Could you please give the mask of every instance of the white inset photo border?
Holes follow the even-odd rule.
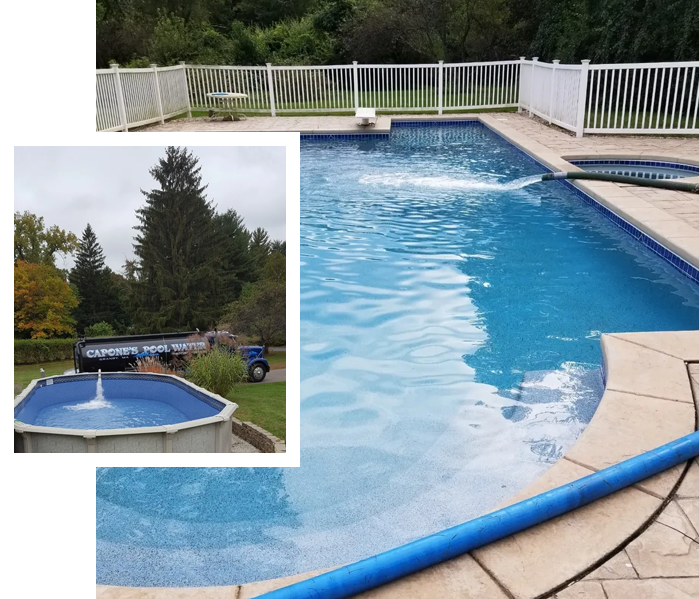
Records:
[[[212,148],[251,148],[276,147],[284,149],[286,178],[285,198],[276,198],[280,210],[286,210],[286,223],[283,240],[279,230],[270,231],[270,238],[286,241],[286,452],[276,453],[84,453],[68,456],[64,453],[43,453],[39,456],[13,459],[34,462],[42,467],[64,467],[70,463],[106,467],[296,467],[300,465],[300,265],[299,228],[300,150],[298,133],[252,133],[242,132],[221,137],[215,133],[195,132],[178,134],[156,133],[146,136],[111,135],[107,144],[104,136],[84,136],[84,143],[43,145],[34,135],[27,136],[33,145],[14,146],[15,194],[14,211],[43,214],[34,206],[49,205],[51,200],[44,197],[56,193],[51,213],[60,215],[60,201],[66,202],[66,212],[79,213],[80,204],[104,202],[119,197],[113,191],[122,189],[128,184],[115,161],[114,169],[83,173],[82,181],[95,177],[94,186],[77,187],[70,194],[68,178],[45,182],[33,192],[29,186],[22,191],[22,161],[19,155],[29,156],[35,149],[37,158],[31,177],[41,177],[41,160],[51,160],[57,148],[65,148],[66,159],[78,155],[77,148],[88,146],[94,150],[94,155],[104,151],[106,160],[128,147],[152,149],[154,158],[143,164],[144,171],[151,169],[168,146],[185,147],[198,157],[197,150],[206,149],[210,157]],[[245,205],[260,208],[261,199],[255,196],[255,187],[265,190],[264,168],[255,167],[260,173],[242,185],[240,177],[236,177],[236,164],[219,160],[200,161],[202,185],[207,185],[207,171],[213,168],[226,170],[223,176],[217,175],[217,189],[222,190],[222,179],[229,175],[233,189],[230,197],[239,197],[233,205],[222,205],[211,187],[205,192],[220,213],[232,207],[244,220],[244,224],[250,231],[261,225],[246,217]],[[85,222],[65,223],[59,218],[54,222],[45,219],[44,226],[57,225],[80,236],[89,217],[86,213]],[[101,198],[92,195],[104,185],[112,191]],[[138,181],[144,191],[158,187],[151,177],[150,184]],[[127,189],[128,196],[140,195],[139,189]],[[133,238],[138,232],[125,229],[124,235]],[[247,427],[251,436],[262,436],[253,428]],[[244,162],[239,168],[251,168],[249,160]],[[263,210],[277,209],[267,204]],[[103,177],[109,177],[109,181],[99,181]],[[53,152],[41,152],[52,147]],[[269,445],[271,440],[260,439]],[[43,201],[35,194],[44,195]],[[277,444],[277,451],[284,446]]]

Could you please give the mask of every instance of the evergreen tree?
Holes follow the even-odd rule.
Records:
[[[261,227],[259,227],[253,231],[250,243],[250,252],[253,264],[254,274],[254,278],[255,280],[260,277],[267,259],[271,252],[271,244],[268,233]]]
[[[277,252],[285,256],[286,254],[286,241],[276,240],[272,242],[270,248],[270,252],[273,253]]]
[[[134,247],[139,264],[137,280],[133,283],[134,320],[140,331],[163,332],[198,328],[205,330],[214,324],[221,311],[220,299],[233,293],[233,274],[224,260],[224,227],[218,226],[213,204],[207,200],[205,193],[207,186],[202,184],[198,159],[185,149],[167,147],[165,156],[149,172],[161,188],[142,192],[146,198],[146,205],[136,211],[139,222]]]
[[[221,266],[229,275],[226,279],[227,287],[219,289],[219,305],[224,305],[234,300],[239,296],[244,284],[253,280],[256,275],[255,266],[250,248],[251,235],[244,225],[242,217],[234,210],[229,210],[223,214],[216,215],[215,222],[225,240],[222,246]]]
[[[107,322],[115,328],[124,328],[125,314],[119,298],[119,294],[112,280],[112,271],[105,266],[103,251],[90,224],[86,224],[76,257],[75,265],[70,274],[70,282],[76,289],[80,302],[74,311],[78,332],[82,334],[85,328],[99,322]]]

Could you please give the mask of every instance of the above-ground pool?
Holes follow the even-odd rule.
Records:
[[[302,142],[301,203],[301,467],[284,469],[99,469],[97,485],[97,579],[104,584],[148,586],[192,586],[242,583],[344,564],[450,526],[485,512],[527,485],[564,454],[589,421],[602,394],[600,336],[603,332],[696,329],[699,325],[699,287],[592,208],[561,182],[527,184],[544,169],[481,125],[396,127],[388,140]]]
[[[587,160],[570,160],[570,162],[585,171],[637,177],[648,179],[676,179],[699,176],[699,166],[676,163],[664,161],[611,159],[591,159]]]
[[[105,373],[56,376],[35,381],[15,400],[14,416],[15,420],[16,450],[24,452],[171,452],[187,451],[206,452],[230,451],[232,435],[230,418],[237,405],[177,377],[166,375],[130,373]]]

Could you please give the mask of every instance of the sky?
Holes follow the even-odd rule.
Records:
[[[119,273],[126,259],[133,259],[133,226],[138,225],[135,210],[145,204],[145,198],[139,190],[149,191],[158,185],[148,172],[164,154],[164,147],[15,147],[15,211],[28,211],[44,218],[45,227],[56,225],[81,237],[87,223],[91,224],[104,251],[106,266]],[[205,147],[187,146],[199,160],[203,184],[208,184],[207,198],[215,204],[219,213],[232,208],[243,217],[245,226],[250,230],[261,226],[267,230],[271,239],[286,240],[286,188],[285,147]],[[56,265],[61,268],[71,268],[74,262],[69,256],[65,261],[57,255]]]

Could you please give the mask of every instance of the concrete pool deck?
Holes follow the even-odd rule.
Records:
[[[513,536],[361,595],[362,599],[426,599],[435,597],[467,599],[534,599],[552,597],[563,599],[666,599],[699,597],[699,464],[696,459],[690,464],[681,465],[601,500]],[[595,416],[573,447],[537,481],[508,501],[507,505],[566,483],[663,444],[696,430],[699,395],[699,331],[603,335],[602,344],[607,374],[606,390]],[[98,599],[161,599],[182,598],[213,599],[248,599],[316,574],[310,573],[280,579],[226,587],[192,588],[137,588],[97,585]]]

